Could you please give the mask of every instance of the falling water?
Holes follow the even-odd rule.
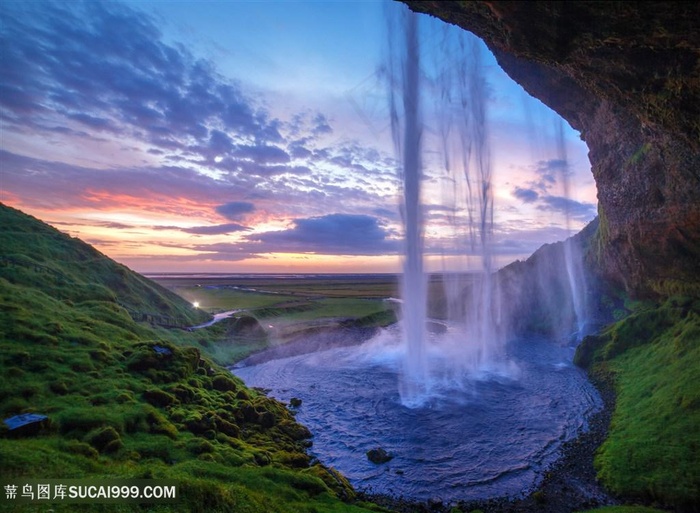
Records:
[[[401,27],[405,53],[399,57],[393,51],[389,65],[389,95],[392,131],[403,185],[403,201],[401,208],[405,232],[405,245],[402,288],[403,310],[403,334],[406,350],[399,388],[403,405],[420,406],[426,401],[436,381],[447,379],[458,382],[474,372],[493,368],[499,358],[503,339],[500,329],[498,290],[492,278],[493,198],[491,157],[487,129],[487,89],[481,63],[480,45],[474,40],[467,41],[464,35],[443,38],[439,54],[445,59],[443,68],[434,65],[432,86],[439,89],[435,131],[440,133],[445,180],[453,185],[446,201],[452,204],[454,237],[451,244],[458,246],[462,254],[479,256],[480,272],[472,275],[469,297],[465,297],[463,272],[443,274],[448,319],[454,327],[451,335],[440,343],[449,345],[449,357],[429,358],[427,353],[430,342],[426,332],[427,310],[427,284],[423,259],[424,250],[421,187],[423,181],[422,138],[424,129],[421,108],[421,87],[424,71],[421,67],[418,17],[404,12]]]
[[[573,338],[575,342],[580,341],[585,334],[584,330],[587,319],[586,296],[586,287],[581,250],[576,240],[571,235],[570,179],[570,174],[563,127],[563,121],[559,117],[556,128],[558,169],[561,178],[565,203],[565,210],[567,238],[564,242],[564,258],[567,276],[570,288],[572,304],[576,320],[576,331]]]
[[[566,251],[567,265],[562,264],[564,252],[548,252],[537,264],[503,284],[494,277],[494,196],[487,110],[488,97],[479,44],[462,31],[431,38],[435,52],[422,50],[418,17],[403,9],[401,23],[390,25],[390,41],[394,41],[385,70],[392,132],[403,188],[400,208],[405,232],[402,290],[402,320],[361,345],[346,344],[235,369],[250,385],[269,389],[273,396],[288,402],[293,396],[303,400],[296,417],[314,432],[313,454],[326,465],[341,470],[359,490],[423,500],[436,497],[446,501],[516,495],[534,487],[558,455],[561,445],[585,427],[587,418],[601,403],[582,371],[571,364],[571,349],[543,337],[519,336],[505,344],[510,325],[529,302],[568,322],[562,295],[581,296],[580,257],[572,244]],[[443,269],[444,304],[440,334],[426,328],[429,310],[425,255],[438,253],[433,241],[442,240],[443,261],[452,265],[458,260],[463,267]],[[388,465],[375,465],[363,456],[378,445],[394,456]],[[559,155],[564,189],[568,189],[568,167],[562,135]],[[450,227],[432,225],[428,213],[437,212],[451,219]],[[574,300],[577,319],[585,318],[582,301]],[[443,185],[442,203],[437,204],[436,182]],[[469,265],[477,258],[481,264],[475,274]]]
[[[425,350],[426,292],[427,288],[423,262],[423,229],[421,199],[422,164],[421,159],[421,142],[422,124],[420,112],[420,52],[418,34],[418,16],[407,14],[405,18],[405,42],[406,54],[403,67],[403,112],[404,116],[403,141],[397,144],[397,149],[402,155],[404,189],[402,211],[405,227],[405,254],[402,287],[404,325],[404,337],[407,347],[400,393],[405,405],[414,404],[425,394],[426,374]],[[392,129],[395,134],[400,132],[394,100],[392,103]],[[395,136],[395,142],[400,136]]]

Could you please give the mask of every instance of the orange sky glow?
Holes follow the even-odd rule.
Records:
[[[309,20],[284,3],[265,11],[270,23],[260,21],[259,8],[247,2],[212,3],[203,11],[196,2],[180,2],[177,6],[142,0],[124,3],[54,4],[3,2],[0,11],[9,40],[0,86],[9,93],[0,99],[0,200],[95,246],[101,252],[139,272],[390,273],[401,271],[402,222],[399,207],[401,192],[381,72],[384,22],[381,2],[334,3],[317,12],[321,20]],[[596,193],[585,146],[575,131],[539,102],[531,98],[502,72],[491,53],[482,45],[494,194],[493,252],[498,266],[526,257],[543,244],[569,237],[596,215]],[[427,270],[469,270],[479,266],[478,257],[454,254],[468,228],[465,209],[450,210],[454,194],[442,163],[440,131],[431,110],[435,88],[425,80],[424,201],[426,262]],[[419,17],[428,42],[424,61],[428,75],[435,35],[445,30],[439,20]],[[333,45],[315,31],[320,27],[335,27]],[[130,27],[117,38],[94,27]],[[58,20],[68,23],[76,30],[66,34]],[[458,151],[450,157],[454,163],[462,159]]]

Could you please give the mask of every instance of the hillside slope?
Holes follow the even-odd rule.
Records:
[[[282,404],[250,389],[224,369],[213,364],[192,346],[204,335],[153,327],[150,323],[173,319],[192,324],[203,316],[178,297],[101,255],[89,246],[11,208],[0,206],[0,384],[0,420],[28,412],[47,416],[44,422],[11,430],[0,421],[0,479],[43,478],[168,478],[178,480],[180,503],[153,507],[152,511],[234,511],[238,512],[367,511],[339,499],[352,500],[353,490],[340,475],[313,462],[305,451],[310,434]],[[138,505],[80,505],[83,511],[142,511]],[[76,504],[52,504],[53,511],[76,511]],[[137,323],[132,317],[147,312],[150,316]],[[12,502],[2,504],[13,511]]]
[[[194,308],[180,297],[165,288],[113,261],[88,244],[67,235],[13,208],[0,204],[0,276],[12,284],[38,288],[55,299],[77,303],[85,301],[101,301],[121,306],[137,319],[150,321],[159,324],[192,325],[205,321],[209,315]]]
[[[624,497],[657,503],[684,512],[700,511],[700,363],[700,301],[676,296],[659,305],[649,304],[637,305],[631,315],[609,326],[598,335],[586,337],[577,350],[575,362],[588,369],[595,380],[613,380],[617,398],[608,438],[599,449],[595,462],[599,477],[608,489]]]

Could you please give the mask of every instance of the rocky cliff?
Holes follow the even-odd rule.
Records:
[[[413,11],[431,14],[470,31],[484,40],[506,72],[526,90],[562,115],[580,134],[587,145],[598,192],[600,221],[589,263],[604,277],[636,296],[664,296],[676,293],[700,295],[700,21],[700,4],[692,2],[605,2],[583,1],[564,2],[466,1],[459,2],[405,1]]]

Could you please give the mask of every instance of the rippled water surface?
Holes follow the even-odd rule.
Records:
[[[312,453],[327,466],[335,467],[348,477],[356,489],[422,500],[439,496],[443,500],[472,499],[519,494],[537,483],[547,465],[553,461],[561,444],[586,426],[586,418],[601,405],[600,399],[581,371],[571,364],[573,349],[542,340],[522,340],[509,344],[503,364],[490,368],[445,374],[429,386],[429,396],[421,407],[407,408],[401,404],[397,387],[401,350],[395,336],[390,333],[364,344],[286,358],[234,370],[248,385],[272,390],[269,394],[287,403],[293,396],[303,399],[296,418],[314,433]],[[389,463],[376,465],[367,460],[366,451],[380,446],[395,456]]]

